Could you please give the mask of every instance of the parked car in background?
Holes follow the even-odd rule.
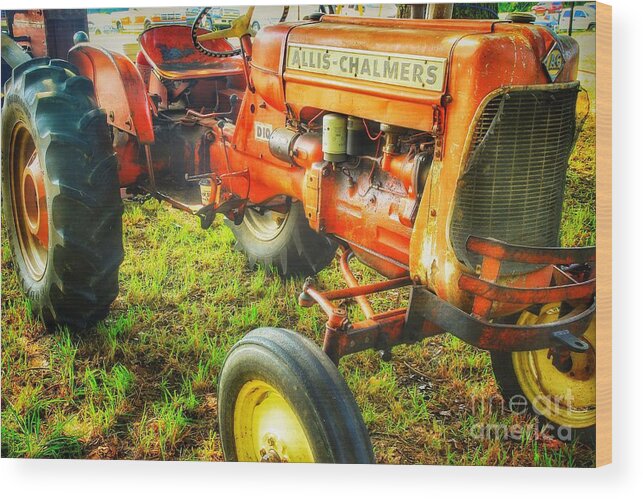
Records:
[[[350,4],[346,5],[337,5],[335,8],[335,13],[339,15],[373,17],[396,17],[397,12],[397,8],[396,4]]]
[[[574,15],[572,23],[572,30],[577,31],[594,31],[596,28],[596,11],[590,7],[582,6],[574,7]],[[558,30],[563,32],[568,31],[571,17],[571,9],[568,8],[563,11],[559,21]]]
[[[213,22],[216,29],[222,29],[230,27],[232,21],[242,15],[242,11],[236,8],[226,7],[214,7],[208,12],[211,16]]]
[[[186,8],[185,20],[187,25],[192,26],[196,18],[202,9],[200,8]],[[209,30],[213,30],[215,26],[212,16],[209,11],[201,22],[201,26]]]
[[[584,7],[594,9],[592,10],[596,11],[596,2],[587,2],[582,6]]]
[[[279,23],[283,14],[283,7],[277,8],[273,6],[258,6],[254,12],[251,27],[257,33],[261,28]],[[320,12],[320,5],[290,5],[285,22],[301,21],[305,19],[309,16],[314,13]]]
[[[553,31],[556,31],[558,27],[558,20],[557,22],[558,15],[547,14],[541,18],[537,18],[534,22],[534,24],[539,25],[545,26]]]
[[[545,16],[549,14],[553,14],[561,12],[563,9],[563,2],[540,2],[531,9],[534,14],[538,16]]]
[[[184,10],[168,9],[142,9],[134,8],[122,12],[118,12],[113,15],[115,28],[120,32],[131,31],[140,31],[151,28],[153,26],[168,24],[185,24],[186,14]]]
[[[115,29],[113,22],[113,18],[111,14],[98,13],[93,14],[88,14],[88,30],[90,34],[94,34],[99,35],[113,32]]]

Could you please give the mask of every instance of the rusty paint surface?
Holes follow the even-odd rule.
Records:
[[[492,301],[499,301],[505,303],[512,303],[528,305],[531,304],[541,304],[560,301],[571,300],[576,300],[590,297],[595,293],[596,285],[596,280],[594,279],[580,283],[544,288],[518,288],[499,285],[479,279],[469,275],[464,274],[460,277],[459,286],[463,290]]]
[[[7,19],[13,37],[23,40],[18,43],[28,48],[33,57],[47,57],[64,59],[68,51],[73,46],[73,35],[78,31],[88,31],[87,14],[86,9],[34,9],[30,10],[7,11]]]
[[[82,45],[71,50],[70,57],[96,84],[98,100],[113,116],[110,123],[143,144],[154,144],[153,124],[156,114],[168,109],[170,101],[190,87],[190,98],[207,103],[208,94],[222,97],[222,109],[204,111],[196,105],[176,120],[183,125],[203,127],[211,138],[194,159],[206,161],[204,170],[185,173],[209,175],[218,187],[216,199],[235,200],[236,206],[267,204],[280,195],[302,203],[311,228],[339,239],[347,246],[339,262],[349,288],[322,292],[307,283],[300,300],[303,306],[318,303],[328,316],[325,350],[334,358],[365,348],[383,349],[447,330],[482,348],[517,350],[549,346],[552,328],[565,326],[575,335],[593,313],[592,307],[541,329],[497,324],[486,320],[505,316],[543,298],[582,300],[591,296],[592,281],[551,286],[555,265],[589,260],[589,250],[533,249],[471,239],[469,249],[486,256],[480,269],[470,269],[457,258],[448,235],[455,195],[470,150],[474,125],[486,102],[500,93],[542,87],[549,81],[541,60],[557,42],[567,62],[552,88],[564,88],[576,79],[578,47],[571,38],[557,37],[540,26],[483,21],[443,21],[354,19],[325,16],[321,22],[285,23],[261,29],[251,45],[249,36],[241,41],[247,55],[253,54],[248,73],[243,58],[211,59],[193,49],[187,26],[166,26],[148,30],[140,36],[143,57],[153,72],[147,84],[132,63],[99,48]],[[406,156],[383,151],[378,136],[373,139],[377,158],[363,160],[373,167],[349,171],[320,159],[321,137],[318,118],[326,110],[426,133],[435,139],[433,160],[423,192],[414,184],[413,167]],[[286,65],[285,58],[290,44],[336,47],[349,50],[434,57],[446,60],[445,84],[439,88],[410,88],[378,81],[358,81],[333,74],[312,74]],[[414,282],[426,308],[375,314],[365,295],[409,285]],[[309,133],[292,162],[277,158],[270,152],[268,137],[257,132],[295,126],[305,122]],[[360,286],[347,264],[352,253],[390,280]],[[368,319],[350,325],[345,310],[332,302],[355,297]],[[131,179],[141,172],[140,151],[125,140],[123,157]],[[501,275],[501,263],[510,259],[548,265],[515,275]],[[229,50],[228,42],[212,40],[213,50]],[[166,167],[162,161],[153,161],[151,174]],[[158,106],[147,97],[147,92],[158,95]]]
[[[492,239],[470,236],[467,242],[467,249],[470,251],[492,259],[537,264],[571,265],[577,263],[588,263],[596,261],[596,251],[595,247],[572,248],[547,248],[527,247],[509,244],[504,242]]]
[[[99,105],[106,110],[108,118],[108,124],[136,137],[141,144],[148,144],[154,142],[154,136],[151,107],[143,80],[135,65],[124,55],[86,43],[75,45],[69,52],[69,61],[77,67],[82,75],[86,76],[93,81]]]
[[[410,314],[415,320],[419,317],[440,328],[477,347],[490,350],[509,351],[515,351],[538,350],[555,346],[559,343],[552,334],[559,331],[566,330],[576,337],[582,336],[586,330],[594,316],[596,309],[594,299],[588,304],[581,305],[565,316],[554,322],[533,325],[506,324],[487,321],[473,316],[442,300],[433,293],[420,286],[415,286],[412,290],[410,309]]]
[[[453,254],[447,237],[448,209],[437,208],[435,217],[430,215],[434,199],[442,195],[449,208],[455,188],[455,176],[462,159],[456,151],[463,151],[467,136],[463,127],[447,127],[450,119],[456,123],[471,120],[478,106],[490,91],[507,82],[518,85],[545,81],[538,57],[553,40],[548,32],[535,27],[514,26],[509,30],[488,22],[462,23],[461,30],[445,28],[449,23],[405,23],[398,20],[387,22],[386,27],[398,30],[399,36],[393,41],[372,23],[340,22],[329,18],[328,22],[279,25],[262,29],[254,41],[251,79],[257,92],[246,91],[234,125],[219,130],[214,119],[212,125],[215,138],[210,148],[211,162],[219,168],[249,169],[251,181],[248,202],[260,204],[281,193],[303,202],[312,227],[345,240],[359,257],[388,277],[397,277],[410,267],[410,273],[449,300],[464,308],[471,305],[470,298],[457,287],[459,276],[464,270]],[[378,187],[373,188],[373,179],[366,173],[349,177],[340,171],[315,163],[294,167],[272,156],[267,142],[254,139],[257,124],[275,129],[284,126],[285,103],[294,117],[303,120],[319,109],[342,112],[437,134],[445,158],[435,161],[422,200],[408,196],[409,179],[404,157],[391,161],[391,172],[376,171]],[[346,81],[340,77],[321,78],[283,70],[288,43],[306,43],[314,40],[316,45],[341,46],[359,50],[428,54],[449,59],[447,84],[443,92],[423,91],[378,83],[366,84]],[[170,46],[162,37],[171,35],[169,26],[149,30],[142,35],[141,42],[150,62],[162,73],[164,60],[159,46]],[[515,44],[528,62],[517,76],[514,63],[501,57],[509,43]],[[428,260],[426,251],[409,255],[417,246],[412,244],[412,234],[423,245],[431,245],[434,258]],[[180,53],[192,43],[182,32],[171,32]],[[469,85],[471,71],[481,71],[485,84],[474,91]],[[242,197],[246,195],[247,183],[230,180],[228,188]],[[205,67],[212,77],[226,68],[217,60]],[[180,59],[172,57],[171,64],[191,64],[199,58],[198,54]],[[197,77],[188,66],[168,76]],[[498,60],[491,75],[482,54]],[[443,97],[458,92],[459,97],[446,106]],[[573,67],[574,47],[568,47],[568,59]],[[535,273],[531,280],[548,280],[548,276]],[[408,213],[416,213],[414,226]]]

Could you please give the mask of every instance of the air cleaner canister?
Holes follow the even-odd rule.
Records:
[[[347,121],[345,116],[333,113],[324,115],[323,120],[322,149],[326,161],[336,162],[345,161],[346,156]]]

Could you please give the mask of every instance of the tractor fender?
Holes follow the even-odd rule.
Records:
[[[125,56],[87,43],[81,43],[74,46],[69,52],[68,60],[77,67],[81,75],[85,76],[93,81],[97,100],[100,107],[104,109],[107,115],[108,124],[136,137],[141,144],[150,144],[154,142],[154,137],[151,106],[144,82],[134,63]]]

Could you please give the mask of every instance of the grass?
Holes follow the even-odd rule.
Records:
[[[199,230],[197,219],[152,201],[126,204],[124,223],[126,258],[121,269],[121,292],[107,320],[81,335],[62,330],[51,335],[32,317],[28,301],[21,295],[4,233],[2,243],[2,457],[55,457],[62,458],[222,460],[217,421],[216,381],[227,351],[248,331],[259,326],[275,325],[299,331],[320,343],[324,319],[318,308],[304,309],[296,305],[301,280],[281,280],[262,271],[250,272],[243,255],[233,250],[234,237],[219,219],[209,231]],[[535,438],[534,422],[506,410],[494,382],[488,354],[445,334],[420,344],[396,348],[392,362],[383,362],[375,352],[364,352],[344,359],[340,367],[361,409],[373,441],[377,462],[467,465],[554,466],[593,466],[594,451],[577,443],[563,444],[549,438]],[[595,120],[590,113],[571,159],[562,226],[562,240],[565,245],[592,244],[595,239]],[[324,288],[342,286],[340,269],[334,264],[317,277]],[[383,310],[395,303],[404,303],[405,295],[389,291],[373,302],[376,309]],[[357,274],[365,281],[377,278],[373,271],[356,264]],[[512,438],[504,438],[502,428],[513,428]],[[479,438],[488,431],[492,438]]]

